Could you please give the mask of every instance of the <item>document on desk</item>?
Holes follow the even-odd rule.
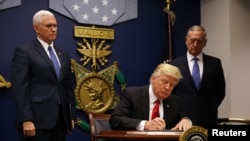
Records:
[[[168,130],[170,131],[164,130],[166,131],[127,131],[127,134],[137,134],[152,135],[180,135],[184,132],[182,131],[176,131]]]

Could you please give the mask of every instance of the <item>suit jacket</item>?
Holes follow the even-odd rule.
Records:
[[[135,130],[137,125],[139,124],[141,120],[149,120],[149,85],[144,85],[146,86],[138,87],[132,87],[126,88],[121,96],[120,102],[112,114],[111,113],[110,124],[111,128],[115,130]],[[185,116],[181,109],[180,102],[177,96],[171,94],[168,98],[163,100],[163,106],[164,116],[163,116],[166,123],[166,129],[169,129],[173,127]]]
[[[60,76],[61,77],[57,78],[52,62],[39,41],[36,38],[35,40],[26,44],[18,46],[14,51],[14,54],[12,62],[11,75],[12,89],[14,96],[16,104],[16,112],[18,127],[21,127],[21,124],[23,121],[32,120],[35,124],[36,129],[49,129],[53,127],[56,123],[58,114],[61,107],[66,126],[70,128],[69,122],[70,118],[74,118],[75,112],[75,104],[74,89],[75,87],[74,76],[71,71],[71,64],[70,59],[66,52],[55,47],[55,49],[61,64]],[[68,108],[70,104],[72,107]],[[70,117],[71,114],[74,117]]]
[[[175,88],[174,87],[173,93],[180,97],[182,105],[184,111],[192,120],[194,125],[198,125],[206,127],[212,124],[217,124],[218,112],[218,108],[225,96],[225,80],[222,65],[220,59],[204,54],[203,55],[203,59],[204,67],[200,87],[199,91],[196,88],[189,69],[188,64],[187,56],[185,55],[172,61],[171,64],[177,66],[181,71],[183,78]]]

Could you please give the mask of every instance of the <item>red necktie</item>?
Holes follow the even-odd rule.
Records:
[[[155,105],[152,111],[151,120],[153,120],[155,118],[160,116],[159,112],[159,108],[160,100],[157,100],[153,103],[155,103]]]

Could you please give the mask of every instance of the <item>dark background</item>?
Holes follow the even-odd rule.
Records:
[[[106,27],[114,29],[115,33],[115,39],[109,43],[111,46],[112,54],[107,58],[109,62],[106,67],[110,65],[115,61],[118,61],[119,68],[124,74],[127,86],[148,84],[150,75],[155,67],[162,62],[162,53],[167,54],[169,53],[161,51],[167,48],[166,41],[167,37],[166,28],[167,24],[166,15],[163,10],[166,5],[164,0],[138,0],[138,18],[136,19],[117,24],[111,27]],[[35,12],[41,9],[49,9],[49,0],[23,0],[21,6],[0,10],[0,73],[8,82],[10,78],[11,61],[14,48],[19,44],[32,40],[36,37],[32,27],[32,17]],[[194,24],[200,24],[200,0],[177,0],[171,4],[171,8],[175,13],[177,18],[174,27],[173,25],[174,43],[174,56],[177,57],[186,53],[186,48],[184,42],[187,29]],[[11,89],[0,88],[0,141],[18,141],[18,136],[14,125],[15,121],[15,105]],[[85,26],[89,27],[92,25],[86,25],[80,24],[60,14],[55,11],[51,10],[56,16],[58,24],[58,35],[55,43],[69,53],[72,59],[76,59],[77,63],[82,56],[76,50],[76,43],[78,42],[82,43],[82,40],[74,37],[74,26]],[[73,133],[67,137],[69,141],[86,141],[90,140],[90,132],[83,129],[77,126]],[[89,121],[82,110],[78,113],[82,120]],[[119,92],[118,82],[115,82],[115,89]]]

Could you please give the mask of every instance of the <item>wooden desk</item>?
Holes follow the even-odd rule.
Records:
[[[179,139],[179,138],[183,132],[181,131],[100,131],[100,133],[95,136],[96,138],[108,140],[128,140],[138,140],[149,141],[147,140],[161,141],[165,140],[166,141],[178,141]]]

